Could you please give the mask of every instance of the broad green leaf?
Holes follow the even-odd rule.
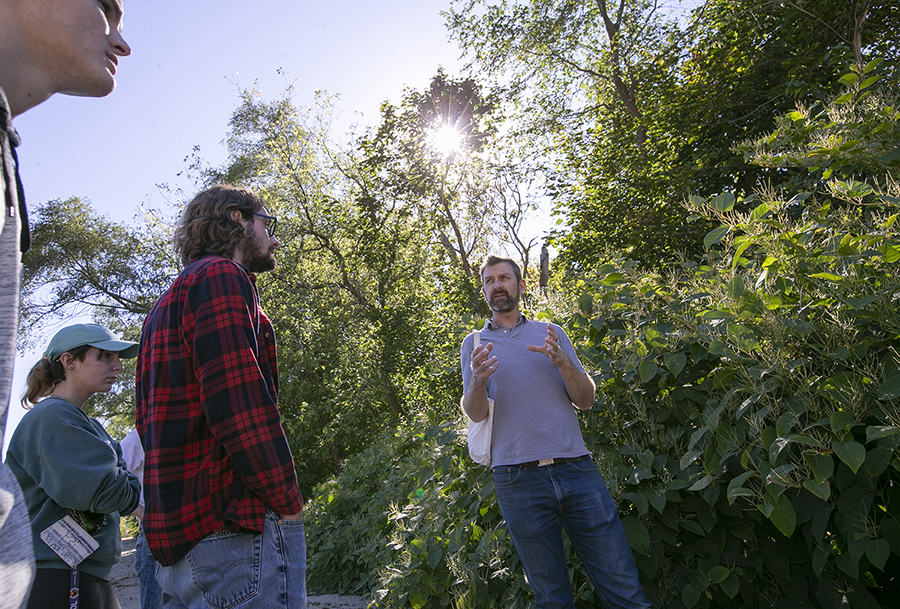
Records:
[[[653,378],[654,378],[658,371],[658,365],[652,362],[648,361],[642,361],[639,367],[639,371],[640,377],[643,382],[649,382]]]
[[[894,517],[887,517],[881,522],[880,533],[881,537],[887,540],[894,553],[900,556],[900,524]]]
[[[876,58],[866,63],[863,69],[863,73],[866,74],[870,73],[880,65],[884,59],[884,57],[876,57]]]
[[[787,537],[791,536],[796,526],[796,515],[793,507],[789,499],[785,495],[781,495],[772,501],[774,508],[769,517],[773,524]]]
[[[426,541],[419,539],[415,539],[410,542],[413,547],[412,549],[413,553],[425,553],[426,549]]]
[[[698,491],[702,490],[708,486],[714,481],[714,476],[707,474],[700,479],[691,486],[688,490],[691,491]]]
[[[616,272],[617,273],[611,273],[605,276],[600,282],[606,286],[611,287],[620,284],[624,281],[624,275]]]
[[[740,475],[732,479],[729,483],[726,495],[730,505],[734,503],[735,499],[739,496],[751,496],[756,494],[755,492],[742,486],[749,476],[755,475],[755,472],[745,472]]]
[[[828,480],[818,483],[813,480],[805,480],[802,486],[811,493],[822,500],[827,501],[830,496],[830,484]]]
[[[817,273],[809,275],[814,278],[818,278],[823,279],[834,282],[841,282],[844,278],[840,276],[830,273],[823,272],[821,273]]]
[[[882,78],[878,75],[867,78],[860,86],[861,90],[866,88],[874,84]]]
[[[718,584],[726,580],[731,572],[728,568],[721,566],[716,566],[709,570],[709,574],[708,577],[711,584]]]
[[[729,598],[733,599],[740,592],[740,580],[735,573],[730,573],[729,577],[721,583],[720,587],[726,594]]]
[[[809,191],[801,191],[793,196],[788,203],[788,205],[796,204],[801,203],[811,196],[812,193]]]
[[[798,111],[793,111],[788,113],[788,117],[794,122],[800,121],[806,118],[804,114]],[[855,77],[857,75],[851,75]],[[852,84],[851,82],[847,84]]]
[[[646,497],[639,493],[635,492],[624,493],[623,497],[631,501],[638,510],[639,514],[642,516],[647,513],[648,507],[648,501]]]
[[[755,240],[751,239],[747,239],[743,241],[736,247],[731,266],[732,270],[735,269],[743,253],[749,246],[754,244]]]
[[[894,375],[884,381],[878,390],[878,400],[892,400],[900,397],[900,375]]]
[[[866,452],[864,446],[854,441],[844,442],[832,441],[832,447],[836,455],[837,455],[855,474],[865,461]]]
[[[730,227],[726,225],[723,225],[709,232],[704,239],[704,247],[707,251],[713,246],[721,242],[729,231]]]
[[[592,312],[593,306],[593,295],[588,292],[583,292],[579,299],[579,309],[588,316]]]
[[[882,538],[877,539],[870,539],[867,544],[866,549],[866,556],[879,570],[883,570],[891,551],[889,542]]]
[[[867,436],[866,440],[869,442],[882,438],[900,434],[900,427],[894,426],[868,426],[866,432]]]
[[[701,315],[702,319],[709,320],[728,320],[733,319],[734,315],[726,311],[717,310],[713,309],[705,310]]]
[[[777,462],[781,452],[790,442],[789,437],[778,437],[769,445],[769,462],[774,465]]]
[[[679,375],[686,365],[686,357],[685,353],[667,353],[663,356],[664,364],[671,374],[675,377]]]
[[[789,441],[809,446],[818,446],[819,442],[808,436],[800,434],[793,434],[789,436]]]
[[[745,400],[738,409],[735,416],[736,421],[740,419],[747,411],[749,408],[759,400],[759,395],[755,394]]]
[[[853,99],[853,94],[852,92],[840,96],[834,100],[834,104],[845,104],[849,102]]]
[[[727,293],[729,298],[732,300],[739,300],[745,291],[745,284],[743,278],[739,275],[732,278],[728,285]]]
[[[686,608],[690,609],[696,605],[701,596],[701,591],[697,588],[690,584],[685,584],[681,594],[681,599]]]
[[[647,326],[644,331],[644,335],[651,347],[658,348],[662,348],[666,346],[665,338],[667,333],[660,330],[658,326]]]
[[[885,258],[885,261],[892,264],[900,261],[900,248],[890,245],[883,245],[879,250]]]
[[[812,564],[815,574],[820,577],[828,560],[829,552],[825,549],[821,547],[816,547],[813,551]]]
[[[893,451],[885,446],[876,446],[867,451],[865,463],[865,471],[873,480],[881,475],[888,467],[893,457]]]
[[[843,411],[835,411],[830,418],[831,429],[836,432],[842,431],[851,427],[856,424],[856,419],[848,413]]]
[[[767,204],[763,203],[756,207],[751,213],[749,221],[751,222],[756,222],[765,218],[771,214],[771,208]]]
[[[714,209],[720,212],[725,212],[730,211],[733,209],[735,201],[735,196],[731,193],[721,193],[708,202]]]
[[[666,495],[663,491],[659,493],[654,493],[649,496],[649,503],[655,510],[661,514],[664,512],[667,501]]]
[[[626,537],[632,550],[641,555],[649,555],[650,547],[650,535],[644,523],[638,518],[631,516],[627,516],[622,519],[622,524],[625,531]]]
[[[839,569],[849,576],[854,580],[858,579],[859,574],[858,563],[854,561],[846,554],[838,554],[835,558],[835,563]]]
[[[432,570],[435,570],[441,561],[443,557],[443,550],[439,547],[437,547],[428,553],[426,562],[430,566]]]
[[[726,331],[729,339],[738,346],[738,348],[744,351],[752,351],[759,348],[759,344],[754,329],[746,326],[735,323],[728,323]]]
[[[837,194],[847,198],[858,198],[867,196],[873,193],[873,187],[867,183],[854,180],[844,181],[838,180],[832,183],[832,187]]]
[[[644,465],[637,465],[632,471],[627,480],[630,484],[637,485],[643,480],[653,478],[654,476],[650,468]]]
[[[852,85],[858,81],[859,77],[856,73],[848,73],[839,78],[839,82],[846,85]]]
[[[818,485],[827,480],[832,476],[834,469],[834,459],[829,455],[814,454],[808,453],[803,455],[812,472]]]
[[[409,601],[413,609],[421,609],[425,607],[430,597],[428,593],[422,590],[414,590],[409,596]]]

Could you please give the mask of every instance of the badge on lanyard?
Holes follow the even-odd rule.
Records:
[[[64,561],[71,567],[75,567],[92,553],[99,548],[99,543],[71,517],[67,515],[40,533],[40,538]]]

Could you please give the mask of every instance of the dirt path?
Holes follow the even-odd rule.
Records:
[[[112,578],[112,585],[122,609],[140,609],[138,580],[133,568],[134,554],[134,542],[133,538],[123,539],[123,550],[121,560],[113,567]],[[366,609],[367,603],[363,597],[327,595],[325,596],[312,596],[308,598],[308,609]]]

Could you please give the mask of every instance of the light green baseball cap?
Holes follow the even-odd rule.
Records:
[[[61,329],[52,338],[44,354],[48,361],[52,362],[56,360],[64,353],[85,345],[108,351],[118,352],[120,359],[128,359],[136,357],[140,343],[122,340],[105,327],[97,324],[75,324]]]

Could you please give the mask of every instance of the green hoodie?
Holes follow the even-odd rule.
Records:
[[[106,514],[106,524],[93,535],[101,546],[79,565],[79,570],[108,581],[112,567],[121,552],[118,516],[131,513],[138,505],[140,489],[139,479],[126,470],[120,447],[96,420],[89,417],[79,408],[61,398],[51,397],[43,400],[24,416],[13,434],[7,454],[7,463],[21,486],[31,521],[34,550],[37,568],[69,569],[68,565],[39,537],[41,532],[65,516],[69,509]]]

